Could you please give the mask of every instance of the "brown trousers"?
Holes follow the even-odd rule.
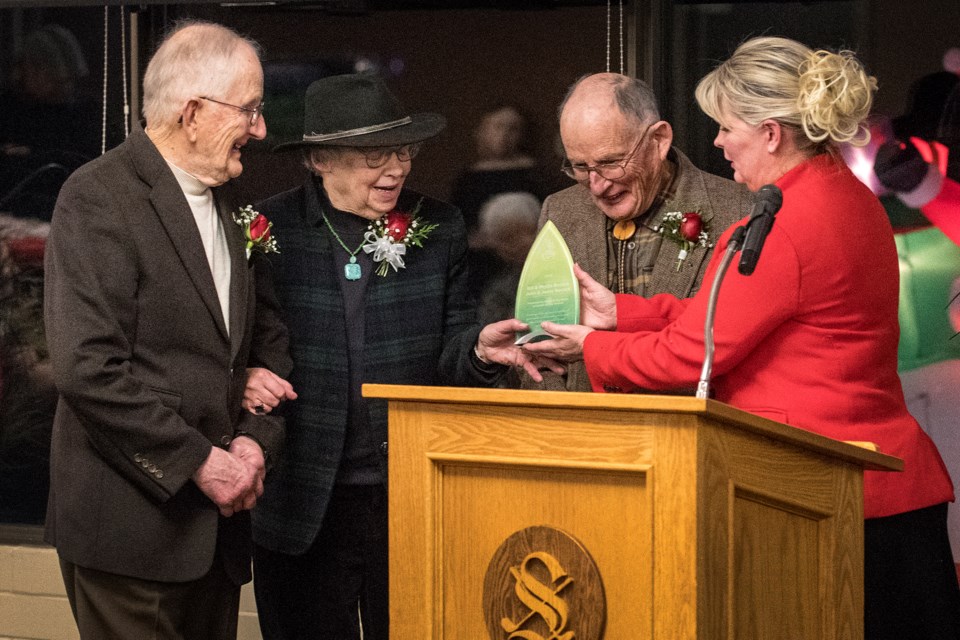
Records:
[[[208,574],[196,581],[181,583],[149,581],[81,567],[60,558],[60,564],[68,597],[82,640],[235,640],[237,635],[240,588],[231,581],[217,558]]]

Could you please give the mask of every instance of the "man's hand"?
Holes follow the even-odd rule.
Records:
[[[204,463],[194,472],[192,479],[202,492],[214,502],[223,516],[229,517],[239,510],[252,508],[256,501],[257,474],[254,466],[235,455],[216,447],[211,447],[211,451]]]
[[[546,321],[541,323],[541,327],[555,339],[528,343],[524,346],[524,350],[537,358],[563,362],[571,362],[581,360],[583,356],[583,345],[587,335],[595,330],[593,328],[581,325],[563,325]]]
[[[581,324],[594,329],[605,330],[615,330],[617,323],[615,294],[595,280],[575,263],[574,272],[580,285],[581,303]]]
[[[255,480],[253,493],[242,497],[235,504],[234,511],[253,508],[257,500],[263,493],[263,484],[266,473],[264,453],[260,445],[249,436],[239,435],[232,440],[229,451],[249,466],[253,472]]]
[[[242,406],[250,412],[259,415],[269,413],[283,401],[296,399],[298,396],[289,382],[265,368],[250,368],[242,402]]]
[[[489,324],[483,328],[479,335],[476,347],[477,353],[482,360],[525,369],[535,382],[542,382],[543,379],[538,370],[542,366],[561,375],[565,370],[562,365],[550,359],[529,353],[514,344],[516,332],[529,330],[529,326],[516,319],[511,319]]]

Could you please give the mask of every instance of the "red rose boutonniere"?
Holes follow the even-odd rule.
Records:
[[[242,229],[246,243],[246,251],[248,259],[254,250],[264,253],[279,252],[276,240],[271,234],[272,223],[268,221],[266,217],[253,209],[249,204],[241,208],[233,216],[235,221]]]
[[[424,200],[421,199],[410,213],[395,209],[369,224],[364,236],[365,244],[361,246],[365,253],[373,254],[372,259],[380,264],[376,272],[378,276],[386,276],[391,266],[395,272],[405,267],[404,258],[408,246],[423,247],[422,243],[438,225],[425,223],[417,214]]]
[[[709,236],[709,220],[705,220],[699,212],[669,212],[664,215],[661,223],[656,230],[665,238],[677,243],[680,247],[677,258],[676,271],[680,271],[690,250],[696,247],[711,247]]]

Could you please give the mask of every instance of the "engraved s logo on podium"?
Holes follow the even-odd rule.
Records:
[[[602,638],[606,615],[606,603],[599,571],[594,561],[583,545],[564,531],[548,526],[534,526],[517,531],[504,540],[491,559],[484,579],[483,608],[485,622],[491,640],[598,640]]]
[[[531,611],[518,622],[504,617],[501,621],[501,627],[509,634],[508,638],[528,638],[535,640],[573,640],[576,634],[572,631],[564,632],[569,616],[569,606],[558,594],[573,581],[560,564],[553,556],[545,552],[535,552],[526,556],[518,567],[510,567],[510,572],[516,581],[514,590],[518,599]],[[545,637],[536,634],[529,635],[519,630],[535,615],[539,616],[547,625],[549,635]],[[542,583],[527,566],[536,559],[547,567],[550,577],[550,584]]]

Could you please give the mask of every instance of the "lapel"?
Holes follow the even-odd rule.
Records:
[[[322,183],[310,176],[304,186],[304,208],[302,221],[303,229],[298,231],[306,238],[313,238],[308,244],[310,252],[316,252],[319,268],[314,268],[314,273],[309,276],[316,289],[326,294],[328,298],[327,303],[333,302],[336,306],[336,314],[332,314],[323,321],[334,323],[326,326],[330,330],[336,330],[338,340],[346,346],[345,305],[338,277],[342,277],[341,265],[336,263],[336,252],[341,249],[335,244],[323,220]],[[368,295],[372,281],[368,283],[365,295]]]
[[[193,285],[199,294],[224,340],[229,338],[210,269],[196,222],[180,187],[166,162],[142,129],[135,129],[128,138],[133,148],[133,158],[140,176],[151,186],[150,201]]]
[[[213,189],[214,198],[226,240],[231,261],[230,298],[229,311],[229,332],[231,343],[231,362],[235,358],[242,342],[242,338],[246,329],[249,280],[249,260],[246,254],[246,243],[241,228],[233,219],[233,212],[237,209],[231,188],[224,186]]]
[[[710,253],[710,247],[694,247],[688,254],[680,271],[675,270],[680,247],[672,241],[664,239],[659,250],[651,282],[651,294],[666,292],[682,297],[689,296],[703,267],[704,262]],[[658,227],[666,213],[677,211],[681,212],[698,211],[705,221],[715,217],[715,213],[701,175],[684,155],[675,149],[671,149],[670,154],[677,167],[675,187],[672,194],[654,214],[648,224],[654,228]],[[716,243],[722,230],[711,226],[709,233],[711,246]]]
[[[594,204],[587,190],[579,184],[568,189],[569,197],[561,200],[565,205],[557,210],[555,222],[565,239],[569,237],[568,243],[573,259],[584,270],[600,283],[607,284],[607,257],[606,216]]]

